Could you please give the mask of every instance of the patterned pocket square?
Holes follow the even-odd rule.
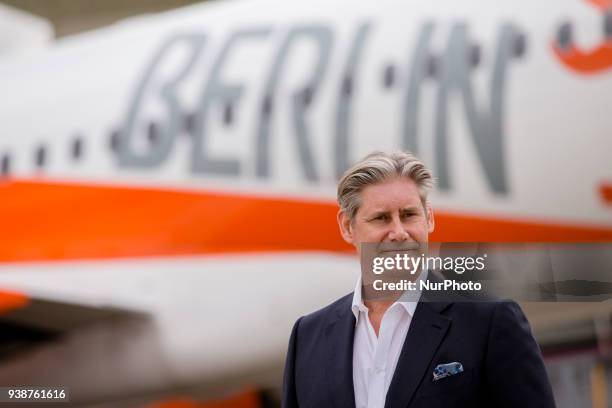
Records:
[[[464,371],[462,364],[458,362],[450,362],[452,363],[441,364],[437,365],[433,372],[433,381],[436,381],[446,377],[458,374]]]

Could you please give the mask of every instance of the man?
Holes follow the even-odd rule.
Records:
[[[375,301],[362,298],[361,278],[354,292],[318,311],[298,319],[291,334],[284,376],[282,404],[284,408],[331,407],[341,408],[472,407],[554,407],[554,400],[538,346],[519,306],[513,302],[424,302],[422,293],[420,301]],[[433,183],[430,171],[410,153],[399,152],[391,154],[374,153],[366,157],[346,172],[338,184],[338,221],[342,237],[360,251],[362,243],[426,243],[429,235],[434,229],[434,216],[427,197]],[[436,279],[431,271],[428,279]]]

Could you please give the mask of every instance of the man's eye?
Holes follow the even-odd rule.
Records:
[[[388,219],[388,216],[386,215],[380,215],[376,217],[375,216],[375,220],[380,220],[384,221]]]

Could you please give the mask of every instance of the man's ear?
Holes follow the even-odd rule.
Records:
[[[431,233],[434,231],[435,227],[435,223],[433,211],[430,205],[428,203],[425,210],[427,215],[428,227],[428,232]]]
[[[353,235],[351,222],[348,216],[344,211],[340,210],[337,215],[337,221],[339,226],[340,232],[343,238],[347,243],[352,244],[353,242]]]

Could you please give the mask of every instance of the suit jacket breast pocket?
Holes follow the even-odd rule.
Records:
[[[463,372],[434,381],[431,377],[425,378],[417,394],[420,397],[437,395],[441,395],[449,393],[461,393],[469,389],[472,382],[473,374],[471,370],[468,369]]]

